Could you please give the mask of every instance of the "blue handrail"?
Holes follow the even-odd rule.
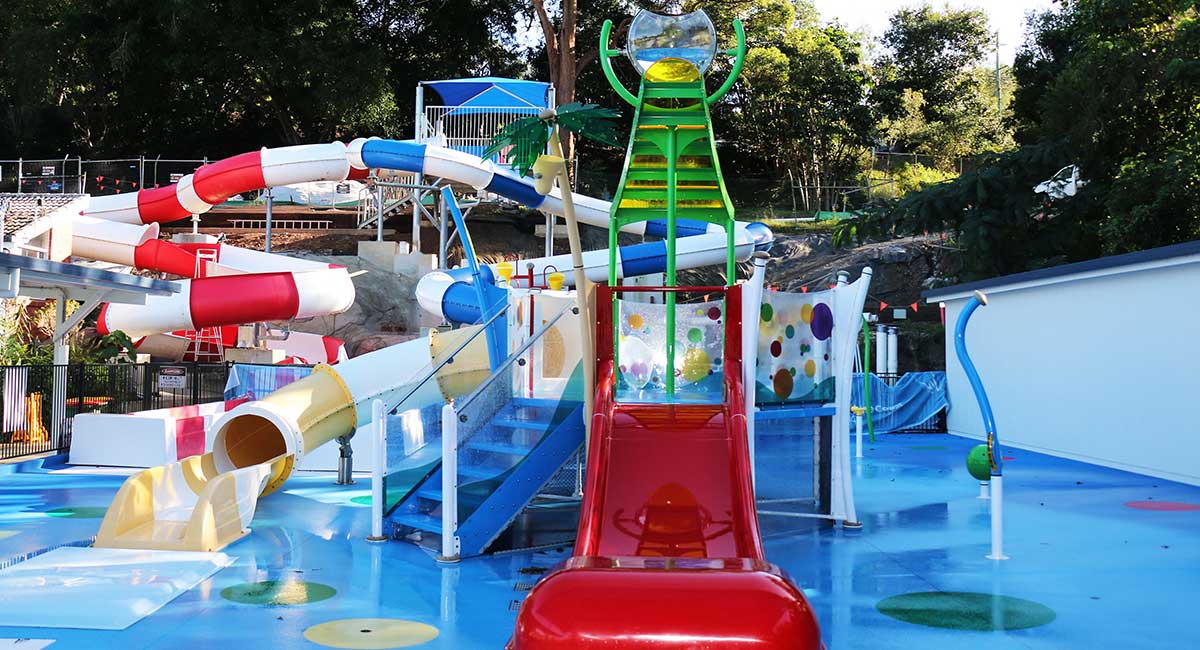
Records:
[[[999,450],[999,442],[991,406],[980,377],[966,349],[965,332],[969,320],[978,307],[987,305],[987,296],[979,291],[975,291],[958,317],[955,332],[955,351],[973,390],[980,409],[987,438],[988,457],[992,476],[1002,476],[1002,460]]]

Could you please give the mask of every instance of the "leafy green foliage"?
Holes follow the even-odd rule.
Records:
[[[978,170],[907,196],[898,202],[874,207],[866,217],[845,226],[845,239],[946,231],[964,250],[968,280],[1200,238],[1200,202],[1195,200],[1200,181],[1200,23],[1193,1],[1177,0],[1149,3],[1130,0],[1078,0],[1032,20],[1033,31],[1013,66],[1018,85],[1013,104],[1020,149],[984,158]],[[1051,199],[1033,189],[1061,168],[1076,164],[1085,183],[1074,197]]]
[[[553,115],[548,117],[532,116],[515,121],[507,125],[494,136],[484,152],[485,159],[508,148],[507,157],[511,166],[523,176],[528,175],[537,159],[545,150],[555,126],[564,131],[574,133],[608,146],[619,147],[623,144],[614,120],[621,115],[617,110],[590,104],[570,103],[557,108]]]

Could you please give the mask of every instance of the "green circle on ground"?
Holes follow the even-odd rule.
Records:
[[[107,507],[62,507],[44,511],[47,516],[61,518],[79,518],[90,519],[103,518],[107,510]]]
[[[369,495],[365,495],[363,496],[352,497],[350,500],[353,503],[364,505],[371,505],[372,501],[372,497]]]
[[[333,597],[337,593],[335,588],[320,583],[290,580],[274,580],[234,585],[221,590],[222,598],[238,603],[268,606],[278,606],[301,605],[325,600]]]
[[[894,596],[881,600],[876,606],[880,612],[890,617],[907,623],[949,629],[975,631],[1019,630],[1047,625],[1056,618],[1055,611],[1041,604],[1020,598],[973,592],[917,592]]]

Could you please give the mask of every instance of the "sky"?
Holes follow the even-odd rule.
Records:
[[[1039,11],[1053,7],[1054,3],[1050,0],[939,0],[929,3],[936,7],[948,5],[952,7],[983,7],[988,13],[993,30],[999,30],[1001,43],[1000,55],[1002,63],[1011,64],[1017,51],[1024,40],[1025,14],[1031,11]],[[899,8],[923,5],[920,0],[813,0],[825,20],[836,20],[851,29],[864,29],[874,36],[880,36],[886,29],[889,17]]]

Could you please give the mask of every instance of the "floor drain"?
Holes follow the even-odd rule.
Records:
[[[517,582],[514,586],[514,591],[523,592],[527,592],[532,590],[535,584],[536,583],[530,582]]]
[[[515,612],[519,611],[521,605],[521,601],[517,600],[511,600],[507,609],[511,612]]]

